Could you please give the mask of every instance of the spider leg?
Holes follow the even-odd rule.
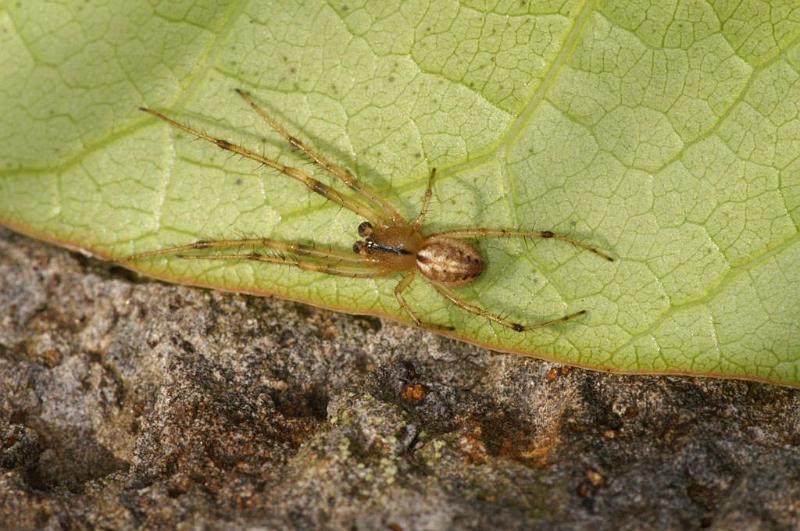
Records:
[[[253,261],[298,267],[303,270],[353,278],[373,278],[388,275],[390,271],[373,268],[366,268],[350,265],[346,265],[334,260],[306,261],[291,256],[262,254],[257,252],[253,252],[245,254],[194,255],[175,255],[179,258],[194,260],[214,260],[233,261],[240,260]]]
[[[331,275],[355,278],[372,278],[389,275],[391,271],[380,269],[372,263],[358,265],[352,264],[345,264],[336,259],[303,260],[289,255],[270,255],[253,251],[248,253],[203,255],[191,254],[176,254],[175,257],[188,260],[238,261],[252,261],[297,267],[307,271],[318,272]]]
[[[402,294],[410,285],[415,276],[415,272],[412,270],[403,276],[400,281],[395,287],[394,291],[396,299],[400,305],[412,319],[417,327],[431,328],[446,331],[451,331],[455,329],[453,327],[445,326],[422,322],[405,299]]]
[[[337,177],[346,185],[367,200],[385,214],[394,223],[405,222],[404,218],[397,210],[368,187],[362,183],[347,169],[330,161],[304,143],[292,134],[263,108],[257,104],[250,93],[237,88],[236,92],[269,126],[293,146],[301,151],[310,159],[329,172]],[[382,217],[379,221],[385,224],[387,220]]]
[[[541,322],[530,325],[525,325],[506,319],[477,306],[466,302],[459,298],[456,293],[441,285],[432,282],[431,283],[438,292],[449,301],[460,308],[468,312],[485,318],[518,332],[522,332],[544,327],[561,322],[567,321],[586,314],[587,310],[581,310],[577,312],[563,316],[559,318]]]
[[[304,270],[354,278],[371,278],[389,275],[392,271],[382,269],[378,261],[374,259],[335,249],[320,249],[305,245],[266,239],[204,241],[146,252],[131,256],[122,261],[127,263],[162,256],[173,256],[180,259],[191,260],[253,261],[298,267]],[[197,254],[201,251],[214,250],[228,251],[242,248],[250,250],[238,253],[230,252],[215,254]],[[259,252],[257,248],[263,248],[268,250]]]
[[[194,251],[215,250],[227,250],[249,248],[254,250],[261,247],[298,256],[305,256],[318,259],[335,259],[341,262],[361,265],[378,262],[376,258],[362,256],[349,252],[333,249],[320,249],[310,245],[293,243],[263,238],[255,239],[219,240],[205,240],[183,245],[153,250],[129,256],[124,261],[132,262],[159,256],[170,256],[185,255]],[[191,254],[199,257],[208,255]]]
[[[426,189],[423,197],[420,211],[413,225],[414,231],[419,231],[424,223],[424,219],[427,213],[432,193],[432,189],[436,173],[436,168],[432,168],[430,172]]]
[[[564,235],[547,230],[541,231],[524,231],[501,229],[473,228],[471,229],[460,229],[436,233],[429,236],[429,238],[443,237],[461,239],[473,239],[487,237],[512,238],[531,238],[554,239],[564,241],[578,248],[586,250],[611,262],[616,260],[607,253],[596,247]]]
[[[369,220],[379,223],[384,219],[383,215],[373,208],[345,196],[334,189],[297,168],[285,165],[223,139],[215,137],[168,117],[160,112],[148,108],[140,107],[141,111],[148,113],[191,135],[217,145],[218,147],[259,163],[276,170],[304,184],[308,189],[345,208]]]

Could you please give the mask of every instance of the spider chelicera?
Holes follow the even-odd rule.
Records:
[[[397,301],[417,326],[453,331],[453,327],[422,322],[403,296],[418,272],[448,301],[467,312],[480,316],[517,332],[521,332],[573,319],[586,313],[582,310],[554,319],[527,325],[512,321],[461,299],[452,288],[474,282],[485,269],[486,263],[478,249],[468,241],[483,238],[536,238],[561,240],[609,261],[615,261],[610,255],[596,247],[549,230],[528,231],[484,228],[467,228],[425,234],[424,221],[430,203],[436,170],[431,170],[419,213],[413,221],[406,218],[390,204],[343,167],[331,162],[291,134],[258,104],[248,92],[236,88],[237,94],[275,131],[312,161],[340,180],[355,193],[349,197],[297,168],[285,165],[223,139],[212,136],[149,108],[140,109],[195,137],[211,142],[221,148],[274,169],[302,183],[310,190],[366,219],[358,227],[359,240],[354,243],[351,251],[318,248],[311,245],[261,238],[203,241],[146,252],[128,257],[125,262],[139,261],[159,256],[172,256],[183,259],[238,261],[243,260],[293,266],[306,270],[353,278],[372,278],[398,274],[402,275],[394,290]],[[201,255],[198,251],[211,251]]]

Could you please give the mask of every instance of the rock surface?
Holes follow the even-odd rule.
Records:
[[[375,318],[343,315],[288,302],[207,291],[142,280],[124,270],[0,230],[0,525],[21,529],[171,527],[382,529],[791,529],[800,525],[800,391],[756,383],[667,377],[627,377],[596,373],[488,351]]]

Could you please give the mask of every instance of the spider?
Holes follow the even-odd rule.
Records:
[[[374,278],[397,274],[402,275],[394,290],[395,299],[417,326],[441,330],[454,330],[453,327],[423,322],[403,295],[418,273],[446,300],[465,311],[482,317],[514,331],[521,332],[570,320],[585,314],[585,309],[554,319],[527,325],[507,319],[461,299],[452,288],[468,284],[476,280],[486,268],[486,262],[480,252],[469,240],[484,238],[537,238],[561,240],[611,262],[615,259],[596,247],[549,230],[517,230],[482,228],[469,228],[430,233],[424,232],[424,222],[429,206],[436,174],[435,167],[430,172],[419,213],[412,222],[345,168],[330,161],[292,134],[257,103],[251,94],[241,89],[235,89],[236,93],[279,135],[309,159],[344,183],[354,194],[347,196],[300,169],[285,165],[221,138],[216,137],[177,121],[156,110],[140,107],[143,111],[194,137],[210,142],[222,149],[260,163],[300,182],[310,190],[365,219],[356,229],[360,239],[354,243],[351,251],[318,248],[311,245],[262,238],[201,241],[137,254],[127,258],[126,263],[162,256],[173,256],[181,259],[239,261],[244,260],[292,266],[305,270],[353,278]]]

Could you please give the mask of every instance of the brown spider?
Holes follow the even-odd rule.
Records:
[[[447,300],[464,310],[519,332],[572,319],[587,313],[583,310],[529,326],[511,321],[460,299],[451,288],[474,282],[487,267],[479,250],[466,240],[489,237],[558,239],[591,252],[609,261],[615,261],[611,256],[595,247],[548,230],[532,231],[480,228],[459,229],[429,234],[423,234],[423,224],[430,202],[436,169],[431,170],[419,214],[412,223],[345,168],[329,161],[291,134],[269,114],[257,104],[249,93],[236,89],[237,94],[284,139],[355,192],[355,197],[346,196],[297,168],[284,165],[223,139],[214,137],[148,108],[140,109],[191,135],[215,144],[221,148],[260,163],[301,182],[310,190],[366,219],[358,227],[358,235],[363,239],[355,242],[350,252],[262,238],[250,239],[203,241],[143,253],[127,257],[128,262],[169,255],[184,259],[219,260],[246,260],[294,266],[306,270],[354,278],[374,278],[402,272],[402,276],[394,291],[397,301],[417,325],[447,330],[454,328],[421,322],[402,294],[409,286],[418,271]],[[201,250],[212,250],[218,254],[190,254]],[[233,252],[245,248],[253,249],[247,252]]]

